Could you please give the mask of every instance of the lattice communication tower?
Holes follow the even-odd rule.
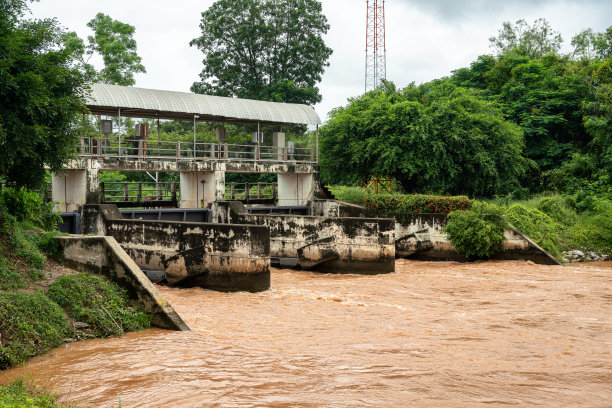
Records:
[[[386,59],[385,14],[385,1],[371,0],[366,0],[367,9],[366,30],[366,58],[365,81],[365,91],[373,90],[380,85],[382,79],[386,79]]]

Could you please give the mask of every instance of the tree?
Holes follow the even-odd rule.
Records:
[[[320,130],[321,161],[322,177],[326,183],[355,183],[361,178],[367,179],[371,176],[390,176],[398,180],[406,192],[457,194],[468,194],[472,196],[488,196],[507,193],[519,187],[518,178],[526,168],[528,162],[522,157],[523,137],[519,127],[505,120],[495,104],[481,99],[475,91],[455,86],[448,81],[435,81],[417,87],[412,85],[398,92],[388,83],[385,87],[351,100],[348,106],[335,109],[330,113],[330,119]]]
[[[321,96],[316,85],[320,80],[332,51],[325,44],[322,37],[329,29],[326,17],[322,13],[321,3],[314,0],[217,0],[207,11],[203,12],[200,27],[203,35],[191,41],[189,45],[198,47],[204,54],[204,67],[200,75],[201,81],[192,85],[192,92],[282,102],[313,104],[321,101]]]
[[[573,56],[575,57],[589,60],[594,59],[598,59],[603,60],[612,57],[612,25],[605,32],[599,33],[595,33],[591,28],[584,30],[572,38],[571,44],[574,48]]]
[[[87,25],[93,30],[93,35],[88,37],[87,44],[73,32],[64,34],[65,45],[75,53],[77,64],[88,80],[92,82],[100,82],[127,86],[131,86],[135,84],[134,74],[147,72],[137,53],[137,44],[133,37],[135,31],[134,27],[116,20],[102,13],[98,13]],[[95,52],[102,57],[105,67],[98,71],[89,61]]]
[[[43,182],[46,164],[54,171],[59,171],[71,155],[78,142],[79,130],[75,124],[84,109],[83,101],[85,92],[83,76],[71,65],[73,58],[72,50],[63,46],[63,34],[56,20],[23,20],[24,15],[29,11],[25,0],[2,0],[0,4],[0,175],[20,186],[33,187]]]
[[[526,56],[530,58],[538,58],[549,53],[556,53],[560,48],[563,41],[562,36],[557,32],[553,30],[545,19],[541,18],[534,21],[534,23],[531,27],[525,20],[518,20],[514,25],[509,22],[504,22],[502,27],[498,32],[498,37],[489,37],[489,41],[492,48],[496,49],[498,54],[508,54],[512,53],[521,56]]]

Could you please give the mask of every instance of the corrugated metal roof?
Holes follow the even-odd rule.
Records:
[[[234,123],[288,124],[316,125],[321,124],[321,120],[313,108],[306,105],[271,102],[223,97],[181,92],[148,89],[105,84],[91,84],[91,91],[86,104],[92,114],[117,115],[120,108],[121,115],[129,117],[192,120],[195,114],[199,116],[198,121],[204,121]]]

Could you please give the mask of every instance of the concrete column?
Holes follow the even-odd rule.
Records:
[[[274,132],[273,135],[273,146],[275,147],[276,157],[277,160],[283,160],[283,150],[285,147],[285,133],[283,132]]]
[[[278,179],[278,206],[303,205],[307,205],[313,198],[313,174],[279,174],[277,175]]]
[[[52,173],[52,198],[53,202],[57,202],[56,207],[59,211],[66,212],[78,211],[82,205],[86,204],[87,198],[87,170],[66,170],[61,173]]]
[[[223,200],[225,195],[225,171],[211,171],[209,172],[180,172],[180,202],[179,204],[181,208],[199,208],[206,207],[209,203]]]

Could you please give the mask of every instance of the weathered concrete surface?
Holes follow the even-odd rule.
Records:
[[[395,247],[394,242],[395,222],[391,219],[353,218],[337,218],[290,215],[249,215],[241,202],[227,202],[226,206],[228,219],[233,222],[266,226],[270,231],[270,256],[282,258],[299,258],[302,267],[330,273],[350,273],[373,274],[393,272],[395,267]]]
[[[445,234],[442,230],[449,220],[445,214],[413,214],[408,216],[404,215],[397,217],[402,222],[396,222],[396,252],[398,257],[427,260],[448,260],[465,261],[464,257],[457,253]],[[526,259],[540,264],[555,265],[560,264],[555,258],[540,247],[518,230],[506,229],[504,232],[503,251],[496,251],[491,258],[501,260],[509,260]]]
[[[165,270],[167,279],[170,284],[182,286],[198,286],[221,291],[249,291],[253,292],[267,290],[270,286],[270,237],[268,228],[261,226],[163,221],[133,220],[123,219],[115,205],[85,205],[83,211],[83,233],[87,234],[108,235],[114,237],[133,260],[139,265],[147,269]]]
[[[316,216],[329,217],[365,217],[368,215],[365,207],[358,205],[330,199],[315,199],[312,204],[312,214]]]
[[[82,268],[103,274],[126,290],[130,299],[142,307],[154,316],[152,322],[154,326],[170,330],[189,331],[189,328],[166,300],[161,295],[140,269],[121,247],[113,237],[95,236],[78,236],[74,235],[57,237],[61,248],[64,260],[75,267]]]

